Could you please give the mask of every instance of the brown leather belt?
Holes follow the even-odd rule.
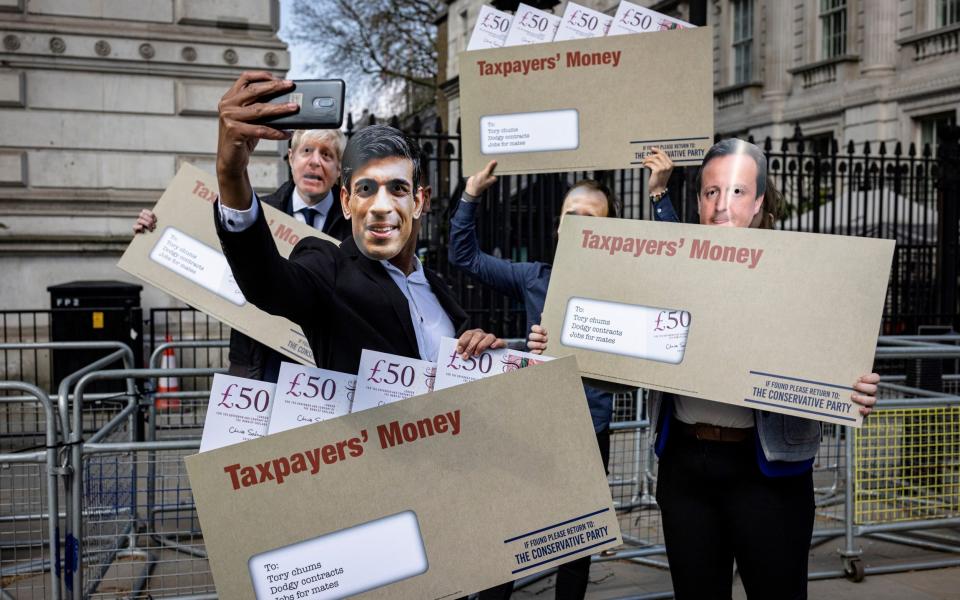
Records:
[[[700,423],[691,425],[678,420],[674,420],[674,424],[681,433],[685,436],[694,438],[702,441],[725,442],[743,442],[753,438],[753,428],[732,428]]]

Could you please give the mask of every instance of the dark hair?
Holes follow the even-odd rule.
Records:
[[[585,179],[577,182],[570,188],[564,198],[564,201],[568,195],[578,188],[585,188],[592,191],[600,192],[606,198],[608,211],[607,216],[613,218],[618,218],[620,215],[620,201],[608,186],[596,180],[590,179]]]
[[[736,138],[728,138],[714,144],[705,155],[696,179],[696,191],[699,196],[702,184],[702,174],[708,163],[715,158],[731,155],[745,154],[751,157],[757,166],[756,187],[758,197],[765,194],[767,179],[767,164],[766,157],[761,149],[752,143]]]
[[[773,182],[772,177],[768,177],[763,202],[760,211],[754,219],[757,228],[766,229],[776,229],[776,222],[783,218],[785,211],[784,200],[783,196],[775,186]]]
[[[386,125],[369,125],[355,133],[349,140],[343,153],[341,164],[343,185],[349,190],[353,173],[371,161],[386,158],[395,158],[408,159],[413,163],[412,184],[415,188],[421,185],[421,154],[417,144],[405,134],[397,129]]]

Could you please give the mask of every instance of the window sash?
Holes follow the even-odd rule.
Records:
[[[752,78],[752,55],[751,57],[752,44],[748,42],[734,47],[735,56],[734,83],[737,84],[749,83]]]
[[[937,0],[936,5],[936,27],[943,27],[955,24],[960,22],[960,0]]]
[[[953,125],[956,121],[956,111],[948,112],[925,116],[917,119],[920,131],[920,141],[921,149],[928,143],[934,156],[936,155],[938,138],[937,137],[938,131],[945,127]]]
[[[821,16],[830,14],[845,10],[847,6],[847,0],[821,0],[821,5],[820,12]]]
[[[753,4],[753,0],[733,0],[732,4],[733,12],[732,32],[733,66],[734,84],[749,83],[752,79]]]
[[[846,0],[821,0],[820,18],[822,39],[822,52],[824,60],[846,54],[847,18],[847,9]]]
[[[733,39],[734,43],[752,40],[753,10],[753,0],[735,0],[733,3]]]

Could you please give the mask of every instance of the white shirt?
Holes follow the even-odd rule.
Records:
[[[252,195],[251,207],[246,210],[240,210],[227,207],[218,202],[221,220],[225,229],[231,232],[240,232],[250,227],[257,219],[259,215],[259,202],[255,191]],[[333,202],[332,192],[328,192],[327,196],[312,209],[318,213],[314,218],[314,228],[321,230]],[[295,188],[292,200],[292,209],[297,211],[308,206],[302,199]],[[303,214],[295,211],[293,217],[300,222],[305,224],[305,218]]]
[[[419,351],[421,359],[436,362],[441,336],[455,337],[455,328],[427,281],[420,260],[414,259],[415,269],[408,277],[402,271],[385,260],[381,261],[390,276],[407,299]],[[238,210],[227,207],[218,201],[221,220],[225,229],[232,232],[240,232],[251,226],[259,216],[259,202],[254,192],[251,207],[246,210]]]
[[[455,337],[455,329],[450,319],[437,298],[425,276],[422,265],[418,259],[414,257],[415,270],[407,277],[401,270],[386,260],[380,261],[407,299],[421,359],[437,363],[441,337]]]
[[[240,210],[227,207],[217,200],[221,221],[225,229],[230,232],[240,232],[246,230],[255,223],[259,215],[259,201],[255,192],[253,192],[251,206],[245,210]],[[302,218],[299,221],[304,222]]]
[[[675,416],[679,421],[689,424],[695,424],[699,423],[734,428],[746,428],[753,427],[755,422],[753,409],[744,407],[686,396],[677,395],[675,399]]]
[[[333,196],[331,191],[319,202],[311,207],[303,199],[297,187],[295,187],[292,196],[292,210],[294,218],[300,222],[305,223],[305,217],[301,211],[305,208],[309,208],[315,212],[313,227],[318,230],[322,230],[329,212],[333,205]]]

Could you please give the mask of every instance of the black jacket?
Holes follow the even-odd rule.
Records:
[[[259,380],[263,379],[266,367],[269,361],[290,360],[277,352],[236,330],[232,330],[229,350],[230,374],[241,377]],[[340,186],[334,186],[331,191],[334,202],[327,216],[321,231],[341,241],[352,236],[351,222],[345,219],[340,208]],[[292,180],[288,180],[273,193],[262,197],[261,201],[292,216],[292,197],[295,186]]]
[[[266,312],[284,317],[300,325],[309,342],[319,367],[350,373],[357,371],[362,350],[368,349],[416,358],[420,357],[410,313],[408,301],[380,262],[364,257],[350,236],[339,246],[317,238],[305,238],[299,242],[287,261],[279,255],[262,212],[257,222],[243,232],[227,232],[219,221],[219,207],[214,205],[218,235],[236,281],[247,300]],[[433,271],[424,268],[425,276],[459,336],[467,328],[468,318],[445,283]]]

